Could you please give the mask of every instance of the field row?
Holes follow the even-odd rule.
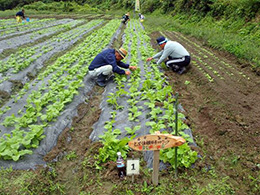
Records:
[[[35,77],[37,73],[43,66],[44,62],[50,58],[50,56],[54,55],[55,53],[63,51],[67,49],[80,39],[86,34],[102,23],[102,20],[94,20],[90,22],[73,29],[57,35],[53,37],[42,43],[36,44],[35,46],[24,48],[18,49],[17,52],[12,54],[8,57],[0,61],[0,90],[5,91],[10,94],[13,87],[13,83],[12,80],[19,81],[24,84],[29,80],[27,75]]]
[[[17,161],[21,158],[28,159],[28,154],[40,153],[48,151],[55,145],[57,137],[62,130],[69,125],[74,115],[72,110],[76,110],[78,104],[84,101],[81,96],[82,90],[91,88],[91,81],[87,79],[88,66],[95,56],[105,48],[112,44],[118,33],[120,21],[112,20],[95,31],[95,28],[102,24],[103,20],[94,20],[52,37],[43,43],[27,48],[21,49],[1,61],[2,65],[0,70],[2,81],[3,91],[12,94],[13,84],[11,80],[15,78],[23,83],[22,89],[8,101],[3,103],[0,115],[0,159]],[[117,151],[120,151],[125,158],[129,149],[127,142],[137,136],[153,133],[157,131],[174,134],[174,130],[176,126],[176,119],[180,135],[186,139],[187,143],[179,147],[178,160],[179,166],[189,167],[197,158],[197,153],[191,150],[189,143],[194,145],[190,130],[184,122],[185,116],[181,113],[175,118],[176,111],[175,107],[176,101],[173,88],[166,80],[163,73],[155,63],[146,63],[146,58],[153,55],[154,51],[150,44],[150,38],[146,33],[139,21],[133,19],[128,23],[124,33],[123,47],[129,51],[127,62],[138,67],[128,78],[124,75],[115,75],[115,82],[107,84],[102,104],[102,112],[99,120],[94,126],[94,130],[90,137],[94,140],[101,140],[104,145],[97,156],[99,160],[98,164],[110,160],[115,160]],[[43,69],[43,63],[46,59],[47,54],[54,54],[54,50],[67,52],[65,54],[57,58],[54,63],[50,64]],[[161,160],[174,164],[174,149],[168,149],[161,152]],[[82,42],[70,51],[67,51],[70,45],[78,40]],[[33,81],[28,78],[28,73],[36,70]],[[150,159],[152,153],[145,153],[145,158]],[[82,34],[90,32],[88,36],[82,40]],[[79,21],[70,23],[76,25],[83,22]],[[55,50],[65,45],[69,44],[61,49]]]
[[[163,35],[170,38],[170,39],[178,41],[184,45],[191,54],[192,60],[192,65],[196,67],[205,77],[208,81],[209,82],[224,82],[228,84],[228,83],[233,82],[241,82],[250,80],[250,77],[248,76],[244,73],[238,70],[237,69],[233,64],[227,61],[225,61],[217,56],[212,52],[211,51],[206,49],[199,44],[187,38],[181,34],[177,32],[167,32]]]
[[[123,47],[130,51],[127,60],[132,66],[136,65],[138,69],[132,72],[128,79],[124,76],[116,75],[116,84],[112,83],[109,84],[104,94],[105,99],[102,103],[102,112],[98,122],[94,125],[94,130],[91,135],[91,139],[96,140],[101,139],[104,146],[100,151],[98,157],[100,163],[116,159],[116,151],[120,151],[122,155],[126,158],[129,149],[126,143],[135,137],[152,133],[159,131],[166,133],[170,133],[174,134],[175,124],[175,106],[176,100],[174,96],[174,90],[165,79],[163,74],[155,63],[145,63],[146,58],[153,55],[154,51],[150,45],[150,37],[148,36],[138,20],[130,20],[125,31]],[[184,136],[188,142],[179,148],[178,159],[178,166],[189,167],[197,158],[197,153],[191,150],[188,144],[194,143],[192,138],[184,132],[190,129],[183,123],[184,115],[179,113],[178,127],[180,131],[179,135]],[[168,149],[161,152],[160,158],[165,162],[170,162],[174,167],[174,149]],[[152,158],[151,153],[145,151],[144,157],[148,162],[148,166],[151,167]]]
[[[85,22],[84,20],[78,20],[66,19],[62,19],[64,20],[57,21],[55,26],[51,26],[48,28],[44,28],[40,30],[37,30],[33,32],[26,34],[24,34],[20,36],[16,36],[6,39],[0,41],[0,52],[1,54],[4,50],[11,49],[16,49],[24,44],[33,43],[36,41],[45,37],[51,36],[62,31],[68,30],[76,26]]]
[[[9,108],[1,117],[0,122],[1,135],[0,142],[0,157],[6,160],[11,159],[16,161],[22,156],[26,154],[32,154],[32,148],[37,148],[39,145],[39,141],[43,139],[46,134],[45,129],[53,124],[61,114],[69,103],[73,101],[74,96],[78,93],[79,88],[83,86],[83,80],[88,71],[88,65],[93,57],[105,47],[110,41],[111,37],[118,27],[118,21],[112,21],[97,31],[95,31],[89,36],[78,46],[71,51],[60,57],[53,64],[48,66],[45,70],[38,75],[34,81],[25,85],[16,98],[7,102],[5,106]]]

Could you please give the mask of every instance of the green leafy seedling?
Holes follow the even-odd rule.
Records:
[[[142,127],[140,126],[136,126],[132,128],[128,127],[125,127],[125,129],[127,132],[127,134],[131,135],[136,134],[134,133]]]

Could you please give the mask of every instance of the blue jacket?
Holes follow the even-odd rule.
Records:
[[[96,56],[89,66],[89,70],[93,70],[102,66],[107,65],[112,65],[113,69],[113,72],[120,74],[126,74],[124,73],[126,72],[118,67],[127,68],[125,69],[129,68],[129,64],[126,64],[120,61],[118,63],[116,60],[115,53],[115,49],[107,49],[103,51]]]

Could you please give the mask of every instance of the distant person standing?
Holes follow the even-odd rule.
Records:
[[[147,61],[150,61],[154,59],[159,58],[159,60],[157,62],[158,65],[164,61],[165,61],[166,66],[181,75],[182,74],[186,72],[189,66],[190,62],[190,55],[188,51],[179,43],[175,41],[173,41],[167,40],[164,36],[160,36],[162,37],[157,38],[157,42],[161,48],[163,50],[156,54],[152,57],[147,58],[146,62]]]
[[[124,15],[123,15],[122,19],[122,23],[125,24],[129,21],[130,21],[130,13],[129,12],[127,13]]]
[[[25,19],[25,15],[24,14],[25,12],[23,8],[22,10],[16,13],[16,19],[18,23],[21,23],[22,22],[22,18]]]

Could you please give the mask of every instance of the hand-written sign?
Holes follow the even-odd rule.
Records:
[[[164,134],[156,133],[158,134],[154,134],[142,136],[128,142],[129,147],[130,147],[135,150],[141,151],[152,150],[159,150],[174,147],[180,146],[186,142],[182,137],[174,136],[170,134]]]

